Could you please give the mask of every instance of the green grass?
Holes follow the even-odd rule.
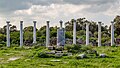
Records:
[[[5,48],[0,48],[1,49],[0,52],[0,68],[120,68],[120,47],[90,47],[93,49],[98,51],[100,53],[98,54],[103,53],[104,53],[108,56],[110,57],[108,58],[92,58],[78,59],[80,60],[73,58],[64,58],[66,57],[60,58],[42,58],[34,57],[30,57],[30,55],[34,52],[45,50],[45,48],[43,47],[36,48],[32,47],[25,47],[22,49],[18,47],[13,47],[9,48],[3,47]],[[10,58],[13,57],[20,57],[20,59],[12,61],[8,61],[9,57]],[[52,59],[58,59],[62,61],[59,62],[52,62],[49,60],[54,60]]]

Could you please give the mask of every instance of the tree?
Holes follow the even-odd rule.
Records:
[[[120,16],[116,16],[114,20],[115,24],[114,27],[115,25],[115,33],[118,35],[120,35]]]
[[[25,31],[33,32],[33,26],[27,26],[29,27],[25,27],[24,30]]]

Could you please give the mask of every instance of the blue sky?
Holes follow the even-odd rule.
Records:
[[[45,25],[47,20],[50,20],[50,26],[54,26],[59,25],[59,20],[63,20],[65,22],[73,18],[77,19],[78,18],[84,17],[88,19],[88,20],[92,20],[98,22],[98,21],[102,21],[104,24],[109,25],[111,21],[115,18],[116,15],[120,15],[120,1],[118,0],[1,0],[0,3],[0,27],[1,27],[6,24],[6,20],[10,20],[11,22],[11,24],[13,24],[17,26],[19,29],[19,21],[22,20],[24,21],[24,27],[27,26],[33,25],[33,20],[36,20],[37,22],[37,27],[40,28],[40,27]]]

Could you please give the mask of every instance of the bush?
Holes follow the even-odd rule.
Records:
[[[64,47],[62,46],[56,47],[56,50],[59,51],[65,50],[64,49]]]
[[[41,53],[37,53],[36,56],[36,57],[43,58],[49,58],[49,54],[48,56],[45,52],[39,52]]]
[[[39,52],[35,53],[34,51],[33,55],[35,55],[35,57],[44,58],[55,58],[56,56],[52,54],[48,54],[44,52]],[[32,55],[30,56],[33,57]]]
[[[2,44],[0,44],[0,47],[4,47],[4,45]]]

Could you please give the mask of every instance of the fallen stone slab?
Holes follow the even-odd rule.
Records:
[[[18,59],[20,59],[20,57],[13,57],[11,58],[10,58],[6,61],[14,61]]]
[[[80,54],[76,57],[78,59],[82,59],[87,57],[86,54]]]
[[[53,51],[47,52],[45,53],[48,54],[55,54],[55,53],[54,49]]]
[[[55,53],[55,56],[58,57],[62,57],[63,55],[63,53]]]
[[[52,62],[60,62],[62,60],[49,60]]]
[[[99,55],[102,59],[103,58],[107,57],[106,54],[101,54]]]

